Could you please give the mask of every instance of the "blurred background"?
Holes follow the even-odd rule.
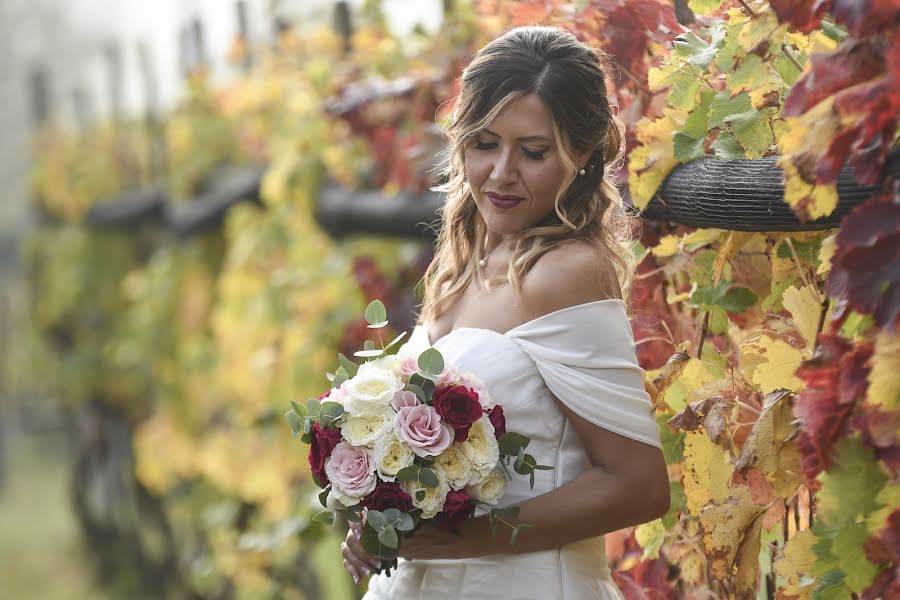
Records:
[[[350,357],[370,338],[363,310],[375,298],[387,305],[383,343],[413,328],[422,276],[433,255],[444,144],[440,131],[458,92],[458,77],[478,48],[514,26],[537,22],[563,26],[609,55],[608,94],[627,130],[623,168],[609,174],[631,206],[644,210],[635,225],[631,323],[669,467],[672,508],[662,519],[606,535],[608,562],[627,599],[842,597],[889,597],[898,584],[897,428],[900,417],[897,270],[883,257],[897,254],[897,121],[900,72],[887,67],[900,48],[891,28],[900,12],[892,3],[867,3],[855,12],[773,0],[162,0],[3,0],[0,4],[0,181],[5,199],[0,205],[0,599],[32,600],[125,598],[341,600],[362,597],[338,561],[342,530],[310,521],[320,508],[303,446],[293,437],[284,416],[292,401],[320,397],[340,353]],[[826,64],[828,78],[810,76]]]

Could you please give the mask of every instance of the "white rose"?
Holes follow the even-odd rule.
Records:
[[[454,443],[443,452],[435,458],[436,463],[442,467],[447,477],[449,485],[453,490],[459,490],[466,486],[472,474],[472,464],[466,456],[461,443]]]
[[[397,438],[392,431],[380,439],[375,443],[374,453],[377,471],[382,480],[392,482],[396,480],[396,475],[400,470],[413,464],[415,455],[410,447]]]
[[[342,385],[346,390],[347,394],[344,400],[344,407],[350,415],[358,415],[364,413],[378,412],[378,408],[388,405],[395,394],[403,388],[403,382],[398,375],[390,371],[375,367],[365,369],[361,366],[357,374]]]
[[[493,469],[482,481],[476,484],[467,486],[465,490],[471,498],[493,505],[497,503],[505,491],[507,483],[507,479],[502,468],[498,466]]]
[[[361,364],[358,371],[366,371],[372,369],[379,369],[389,371],[393,373],[397,373],[402,358],[395,355],[387,354],[373,360]]]
[[[465,455],[471,463],[474,472],[468,483],[472,484],[488,476],[491,471],[495,468],[499,460],[499,446],[496,440],[494,428],[487,415],[483,415],[479,420],[472,424],[466,441],[461,443]],[[475,477],[476,473],[481,477]]]
[[[345,417],[339,426],[343,437],[354,446],[372,447],[380,438],[393,431],[393,421],[394,413],[389,405],[374,408],[355,415],[351,414]]]
[[[439,480],[439,485],[435,488],[430,488],[418,485],[416,481],[405,482],[404,487],[412,499],[412,502],[415,507],[422,509],[422,518],[432,518],[443,509],[446,497],[450,490],[449,484],[446,475],[441,467],[437,464],[430,467],[437,475]],[[424,489],[425,495],[421,501],[416,498],[416,492]]]

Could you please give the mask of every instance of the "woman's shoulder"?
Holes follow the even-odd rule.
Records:
[[[576,305],[602,300],[622,298],[621,289],[611,261],[604,256],[601,250],[585,242],[575,241],[554,248],[540,257],[524,279],[522,287],[523,304],[532,318]]]

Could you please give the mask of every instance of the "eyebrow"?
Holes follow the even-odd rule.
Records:
[[[529,136],[519,137],[515,139],[518,141],[544,141],[550,143],[554,141],[544,136],[533,135],[535,136]],[[494,132],[486,128],[482,129],[483,132],[499,138],[500,136]]]

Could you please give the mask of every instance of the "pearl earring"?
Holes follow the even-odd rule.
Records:
[[[582,168],[576,172],[580,176],[586,175],[585,174],[586,172],[584,168]]]

